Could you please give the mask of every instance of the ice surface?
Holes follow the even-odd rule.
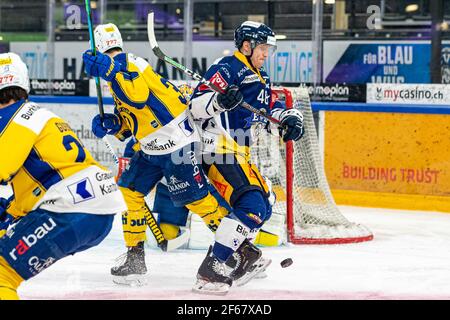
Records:
[[[339,206],[343,214],[351,221],[364,224],[374,232],[374,241],[364,243],[339,245],[292,245],[274,248],[263,248],[264,255],[274,261],[267,271],[268,278],[254,280],[242,287],[232,287],[228,295],[224,297],[200,295],[191,292],[197,270],[205,254],[205,250],[180,250],[169,253],[147,248],[146,257],[148,269],[148,286],[133,288],[113,284],[110,278],[109,270],[117,256],[124,252],[120,221],[117,217],[112,231],[105,241],[95,248],[61,260],[34,278],[22,284],[18,291],[22,299],[450,299],[450,214],[433,212],[421,212]],[[284,270],[279,263],[289,256],[295,263]]]

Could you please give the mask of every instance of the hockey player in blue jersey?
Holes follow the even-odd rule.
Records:
[[[225,294],[235,280],[244,283],[266,268],[271,261],[263,258],[261,252],[251,241],[263,224],[271,216],[270,191],[268,185],[256,166],[250,161],[250,147],[257,138],[258,129],[270,126],[265,119],[239,106],[242,100],[257,108],[265,111],[281,122],[280,132],[284,141],[299,140],[303,134],[303,117],[300,111],[295,109],[286,110],[280,102],[271,100],[270,80],[262,65],[276,47],[275,33],[268,27],[260,23],[246,21],[235,30],[235,44],[238,50],[231,56],[224,57],[215,62],[206,73],[204,77],[226,92],[220,95],[204,85],[197,86],[191,101],[191,113],[201,129],[203,152],[203,167],[210,181],[233,209],[232,213],[223,218],[215,234],[215,242],[198,270],[197,281],[192,290],[203,293]],[[234,271],[227,272],[231,266]]]

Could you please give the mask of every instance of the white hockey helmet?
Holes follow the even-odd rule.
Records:
[[[17,54],[10,52],[0,54],[0,90],[10,87],[16,86],[22,88],[29,94],[30,88],[30,84],[27,66],[25,64]]]
[[[105,24],[99,25],[95,28],[94,33],[95,42],[97,50],[101,53],[105,53],[108,49],[117,48],[123,49],[123,42],[120,31],[116,25],[112,23]]]

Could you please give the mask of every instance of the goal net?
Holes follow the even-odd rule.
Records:
[[[276,129],[269,133],[265,130],[261,130],[257,143],[252,149],[252,160],[256,163],[262,174],[272,182],[274,192],[277,196],[277,201],[273,208],[274,213],[286,214],[287,230],[288,241],[297,244],[335,244],[368,241],[374,238],[371,231],[365,226],[348,221],[339,210],[335,203],[328,184],[320,154],[318,141],[309,96],[307,89],[301,88],[290,89],[278,87],[271,90],[277,99],[285,103],[287,108],[297,108],[302,111],[304,118],[305,134],[298,142],[283,143]]]

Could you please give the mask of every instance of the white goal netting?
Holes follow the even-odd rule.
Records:
[[[298,142],[286,144],[279,138],[278,132],[268,133],[262,129],[257,144],[252,151],[252,159],[257,165],[263,175],[271,180],[277,199],[273,211],[279,214],[286,214],[288,241],[293,243],[316,244],[326,244],[368,241],[373,238],[371,231],[364,226],[350,222],[342,215],[335,203],[328,184],[320,154],[318,141],[308,91],[302,88],[291,89],[281,88],[276,88],[272,91],[277,95],[279,100],[284,102],[288,108],[297,108],[301,110],[304,117],[305,135]]]

